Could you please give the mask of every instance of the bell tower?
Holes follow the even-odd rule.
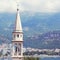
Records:
[[[13,38],[12,43],[13,47],[12,52],[12,60],[23,60],[23,33],[22,28],[21,21],[19,13],[19,8],[17,8],[16,18],[14,32],[13,30],[12,36]]]

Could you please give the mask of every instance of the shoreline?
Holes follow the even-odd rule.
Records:
[[[36,55],[32,56],[34,55],[29,56],[25,55],[27,56],[23,56],[23,59],[25,57],[29,57],[40,58],[40,57],[43,58],[49,57],[50,58],[51,57],[56,58],[60,57],[59,55]],[[10,56],[1,56],[0,58],[13,58]]]
[[[26,57],[60,57],[59,55],[37,55],[31,56],[33,55],[29,56],[23,56]]]

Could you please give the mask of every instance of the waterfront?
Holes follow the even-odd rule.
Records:
[[[26,59],[29,60],[60,60],[60,57],[39,57],[41,58],[31,59]]]
[[[43,57],[45,58],[40,58],[40,60],[60,60],[60,57]]]
[[[29,59],[31,58],[25,59],[23,60],[60,60],[60,57],[41,57],[39,58],[35,58],[35,59],[33,58]],[[7,58],[0,58],[0,60],[12,60],[11,56],[10,58],[6,59]]]

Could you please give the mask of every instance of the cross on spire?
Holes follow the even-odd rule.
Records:
[[[17,4],[17,12],[19,9],[19,4]]]
[[[19,3],[17,6],[17,11],[16,18],[15,27],[15,31],[18,32],[22,32],[21,20],[20,18],[19,11]]]

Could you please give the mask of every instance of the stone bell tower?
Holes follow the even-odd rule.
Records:
[[[13,47],[12,52],[12,60],[23,60],[23,33],[22,28],[21,21],[19,13],[19,8],[17,8],[16,19],[15,24],[15,28],[12,34],[13,34],[13,38],[12,43]]]

